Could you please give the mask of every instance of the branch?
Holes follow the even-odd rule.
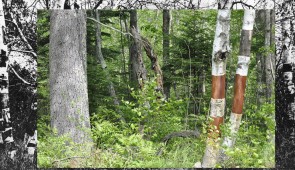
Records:
[[[132,36],[133,35],[129,33],[125,33],[117,29],[102,23],[93,18],[87,17],[87,19],[89,19],[104,26],[109,28],[115,31],[119,32],[124,35],[128,35]]]
[[[99,1],[95,6],[93,9],[97,9],[101,4],[103,0],[99,0]]]
[[[12,21],[10,20],[5,19],[5,21],[7,21],[13,23],[17,29],[19,33],[20,37],[26,44],[30,51],[35,51],[33,49],[27,40],[22,31],[17,24],[15,19],[13,17]],[[35,53],[34,56],[37,56]]]
[[[251,9],[255,9],[254,6],[244,3],[246,2],[240,1],[234,1],[236,2],[232,2],[232,5],[230,9],[233,9],[233,6],[236,4],[241,4],[248,7],[249,9],[253,8]]]
[[[9,50],[12,51],[13,51],[25,53],[30,53],[35,57],[37,57],[36,53],[32,51],[26,51],[14,49]]]
[[[12,68],[12,70],[17,77],[21,80],[24,81],[22,82],[28,85],[32,85],[32,84],[28,82],[18,75],[18,74],[10,64],[9,65],[11,70]]]

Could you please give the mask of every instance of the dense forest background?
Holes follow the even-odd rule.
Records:
[[[82,151],[84,147],[76,144],[68,145],[73,142],[66,136],[57,136],[55,131],[50,127],[49,90],[49,41],[50,15],[48,11],[38,11],[37,31],[38,57],[38,167],[45,167],[174,167],[192,167],[194,163],[201,160],[204,152],[207,135],[207,127],[210,120],[209,115],[211,92],[211,67],[212,49],[216,24],[217,10],[170,10],[169,58],[165,58],[163,44],[163,10],[137,10],[137,22],[140,35],[150,42],[152,48],[158,59],[164,78],[164,88],[170,88],[169,94],[164,96],[157,90],[157,81],[151,60],[142,48],[143,62],[147,72],[147,79],[142,89],[132,77],[130,55],[132,55],[132,41],[130,31],[130,11],[100,11],[102,54],[107,66],[104,70],[97,58],[95,11],[87,11],[87,69],[89,108],[91,119],[92,137],[96,148],[90,156],[85,156]],[[265,56],[274,53],[274,41],[271,46],[265,44],[266,29],[265,10],[258,10],[256,16],[251,51],[251,61],[249,67],[242,122],[237,138],[235,148],[226,148],[226,153],[229,158],[216,166],[221,167],[274,167],[274,131],[275,127],[273,83],[269,85],[266,81]],[[227,59],[226,86],[226,100],[225,123],[222,127],[222,136],[226,136],[229,132],[228,123],[233,95],[234,78],[237,66],[237,57],[239,52],[243,15],[243,11],[237,10],[232,12],[230,24],[230,39],[231,53]],[[115,92],[118,104],[109,89],[111,83]],[[274,25],[272,24],[271,35],[274,36]],[[141,125],[145,125],[142,131]],[[149,107],[145,106],[148,101]],[[272,91],[271,96],[267,95]]]

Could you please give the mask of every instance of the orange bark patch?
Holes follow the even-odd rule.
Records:
[[[212,74],[212,98],[215,99],[221,99],[225,98],[225,81],[226,75],[220,76],[213,76]]]
[[[241,76],[238,74],[236,74],[235,78],[234,93],[234,97],[233,101],[232,112],[238,114],[242,114],[244,99],[245,90],[246,86],[246,81],[247,77],[245,76]]]

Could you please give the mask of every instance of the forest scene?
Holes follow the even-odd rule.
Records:
[[[38,108],[37,112],[38,146],[38,154],[37,163],[39,168],[75,168],[79,167],[100,168],[190,168],[194,167],[265,168],[275,168],[275,132],[274,79],[275,73],[274,10],[253,10],[246,14],[245,10],[226,10],[222,12],[218,10],[72,10],[38,10],[37,18]],[[255,24],[250,28],[243,25],[247,25],[245,18]],[[218,44],[227,51],[216,51]]]

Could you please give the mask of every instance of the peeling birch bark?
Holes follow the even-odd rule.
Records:
[[[215,34],[213,47],[212,60],[212,89],[211,104],[210,115],[213,120],[210,125],[208,133],[209,133],[208,138],[206,144],[205,152],[201,166],[204,168],[211,168],[215,166],[218,160],[218,154],[220,143],[220,124],[223,123],[223,118],[225,107],[225,84],[226,64],[226,60],[230,52],[229,41],[230,20],[230,16],[231,12],[228,7],[231,6],[232,1],[222,1],[219,5],[225,9],[219,10],[218,11],[217,21]]]
[[[0,144],[4,144],[7,149],[8,147],[8,154],[12,160],[16,154],[16,150],[12,131],[13,130],[12,125],[10,113],[9,102],[9,79],[8,74],[9,76],[8,69],[8,51],[7,47],[4,43],[4,29],[6,28],[2,1],[0,1]]]
[[[234,96],[232,108],[232,112],[230,118],[230,136],[225,138],[223,144],[224,145],[228,147],[233,147],[234,144],[236,139],[236,135],[240,126],[243,111],[244,97],[246,86],[246,80],[248,72],[248,66],[250,62],[250,55],[251,41],[253,32],[253,28],[255,17],[255,10],[245,10],[244,13],[243,25],[241,35],[240,44],[240,48],[239,52],[237,69],[235,78],[234,91]]]

